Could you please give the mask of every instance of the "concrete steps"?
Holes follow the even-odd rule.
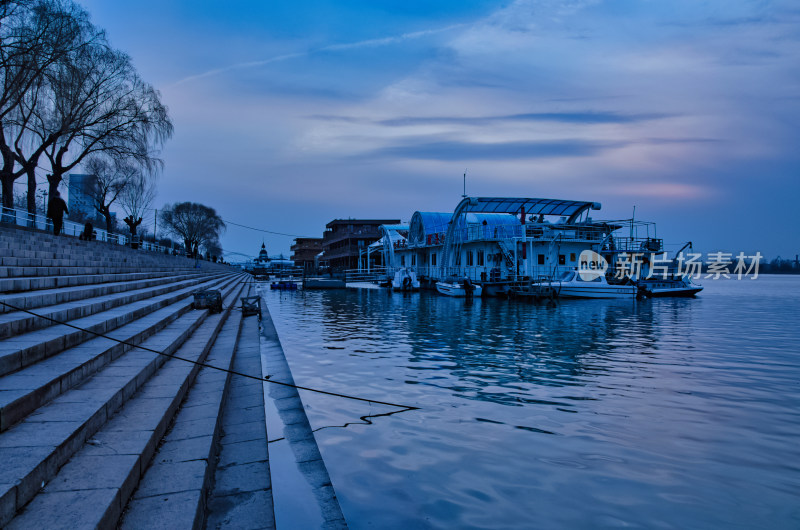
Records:
[[[222,432],[222,410],[230,390],[231,374],[203,367],[165,436],[127,506],[120,527],[126,529],[165,527],[176,528],[204,528],[207,497],[213,482],[217,459],[217,445]],[[240,332],[248,335],[255,344],[257,329],[252,329],[253,322],[257,326],[256,318],[247,319],[243,330],[241,312],[236,311],[226,322],[206,360],[210,365],[229,369],[233,368],[234,354],[238,348]],[[248,380],[260,388],[261,382]],[[266,442],[262,449],[266,458]],[[265,425],[262,421],[261,428],[265,434]]]
[[[107,282],[101,284],[45,289],[37,291],[32,291],[16,294],[0,295],[0,301],[8,305],[0,304],[0,314],[14,311],[14,308],[31,310],[41,307],[49,306],[134,290],[168,284],[183,279],[189,279],[198,277],[203,273],[190,271],[179,276],[173,273],[160,276],[123,281]]]
[[[4,456],[4,465],[0,469],[0,526],[6,525],[10,528],[97,527],[111,528],[117,524],[121,511],[137,484],[158,443],[199,370],[197,365],[136,348],[123,353],[98,370],[81,384],[66,391],[32,413],[0,435],[0,449]],[[222,314],[211,315],[205,310],[194,310],[182,315],[142,342],[143,346],[198,361],[205,360],[241,289],[241,275],[228,281],[225,288],[225,309]]]
[[[175,302],[188,298],[195,291],[213,286],[216,278],[181,282],[181,288],[158,295],[99,311],[84,317],[63,320],[69,324],[83,329],[75,329],[65,324],[54,324],[49,327],[6,338],[0,344],[0,375],[4,375],[26,367],[94,337],[94,333],[106,333]],[[14,313],[0,316],[6,317]]]
[[[66,288],[71,287],[95,285],[105,283],[125,282],[158,278],[193,272],[198,272],[193,269],[183,269],[175,268],[168,271],[125,273],[112,273],[93,275],[78,275],[10,278],[0,278],[0,293],[5,293],[5,296],[9,296],[13,293],[28,293],[34,291]]]
[[[191,310],[192,299],[181,299],[106,334],[110,338],[95,337],[46,359],[0,378],[0,432],[7,430],[15,423],[33,411],[69,389],[79,384],[106,365],[133,347],[111,340],[116,339],[134,345],[141,342]],[[239,278],[227,278],[209,283],[207,287],[224,289]]]
[[[118,307],[150,298],[154,298],[164,294],[200,284],[208,275],[196,275],[188,280],[180,276],[174,281],[165,285],[154,286],[101,295],[86,299],[71,301],[37,309],[35,313],[41,316],[35,316],[23,311],[12,311],[0,315],[0,339],[19,335],[54,325],[53,321],[66,322],[79,318],[89,316]]]

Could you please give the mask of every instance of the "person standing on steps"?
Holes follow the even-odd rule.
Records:
[[[51,198],[48,204],[47,213],[47,217],[51,218],[53,222],[53,230],[55,235],[59,235],[63,225],[63,217],[64,213],[69,214],[67,205],[61,197],[59,192],[56,191]]]

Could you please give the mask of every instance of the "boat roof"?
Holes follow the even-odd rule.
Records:
[[[452,213],[438,212],[425,212],[415,211],[411,219],[409,231],[409,242],[413,244],[418,243],[423,243],[427,235],[438,233],[445,233],[452,217]]]
[[[520,214],[523,208],[526,215],[556,215],[568,217],[568,223],[573,221],[583,212],[590,209],[599,210],[602,206],[596,202],[538,198],[469,197],[462,200],[456,209],[454,215],[462,213],[503,213]]]

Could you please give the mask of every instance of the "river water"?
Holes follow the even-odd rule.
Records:
[[[351,528],[800,528],[800,276],[762,276],[755,280],[705,280],[705,290],[695,299],[664,299],[640,301],[565,301],[549,306],[480,298],[471,303],[431,293],[390,294],[380,289],[264,293],[297,385],[421,407],[417,410],[360,421],[359,416],[391,412],[394,408],[300,392],[346,519]]]

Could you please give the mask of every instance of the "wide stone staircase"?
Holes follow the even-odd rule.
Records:
[[[274,526],[264,421],[248,423],[239,439],[263,446],[263,456],[253,457],[263,471],[244,489],[214,487],[222,439],[231,434],[236,442],[237,423],[224,413],[237,398],[250,407],[261,390],[259,363],[249,365],[253,376],[234,386],[229,368],[235,367],[238,349],[243,358],[258,358],[258,324],[254,317],[242,318],[239,297],[254,294],[250,276],[226,265],[128,249],[117,245],[0,227],[0,486],[0,528],[202,528],[207,524],[207,499],[241,499],[242,493],[259,500],[255,509],[214,520],[214,527],[269,527]],[[208,289],[219,289],[224,300],[222,313],[193,308],[193,293]],[[222,427],[231,424],[229,433]]]

